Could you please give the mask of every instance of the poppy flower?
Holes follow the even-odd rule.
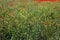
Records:
[[[40,2],[55,2],[57,0],[35,0],[33,1]]]

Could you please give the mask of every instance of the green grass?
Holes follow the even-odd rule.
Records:
[[[60,3],[56,2],[51,3],[53,2],[49,3],[51,2],[43,2],[45,3],[41,2],[40,3],[34,2],[25,2],[25,3],[20,1],[16,1],[13,3],[9,3],[9,4],[7,3],[11,1],[10,0],[6,1],[2,0],[0,3],[0,40],[60,40]]]

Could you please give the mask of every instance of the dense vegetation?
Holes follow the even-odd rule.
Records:
[[[56,2],[41,2],[37,3],[39,2],[35,2],[27,1],[29,2],[25,1],[18,1],[20,0],[16,1],[17,0],[13,1],[9,0],[5,1],[6,0],[1,0],[0,3],[0,40],[60,40],[60,3]]]

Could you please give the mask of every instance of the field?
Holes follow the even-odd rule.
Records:
[[[33,2],[32,0],[28,1],[30,0],[25,1],[27,0],[12,0],[14,1],[10,0],[0,0],[0,40],[60,40],[60,3],[58,2]]]

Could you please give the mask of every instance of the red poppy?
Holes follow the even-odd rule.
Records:
[[[40,2],[55,2],[57,0],[35,0],[33,1]]]

